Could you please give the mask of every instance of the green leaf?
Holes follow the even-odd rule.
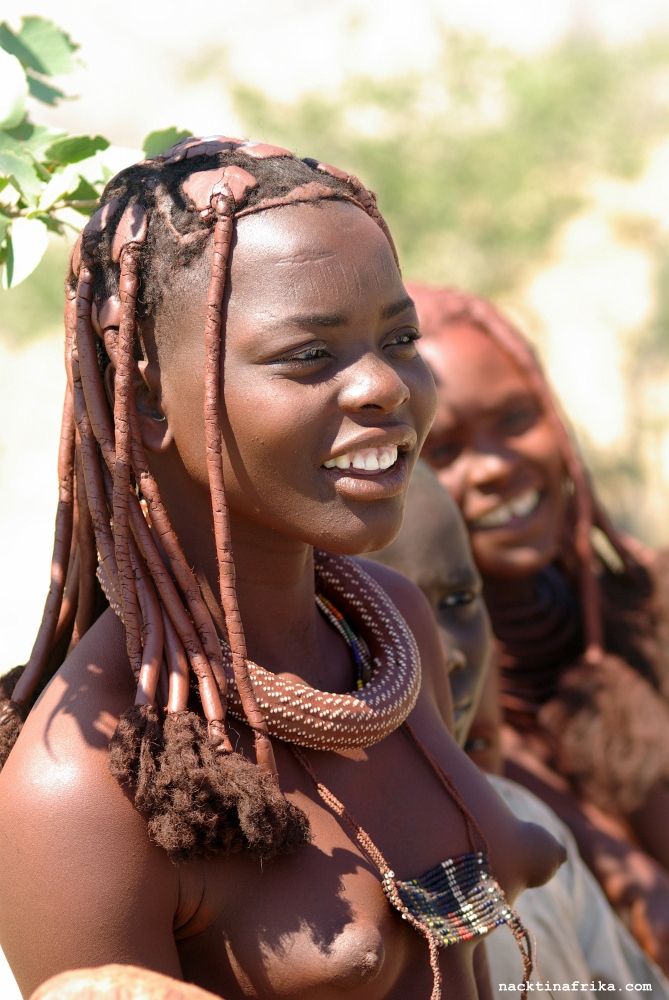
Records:
[[[11,152],[23,158],[26,154],[22,141],[14,136],[14,129],[10,130],[0,129],[0,152]]]
[[[6,257],[2,270],[2,287],[6,289],[16,286],[27,277],[37,266],[45,253],[48,243],[48,233],[44,222],[38,219],[18,218],[13,221],[7,237],[7,250]]]
[[[0,47],[12,55],[19,59],[24,68],[30,67],[32,62],[33,57],[30,51],[5,21],[0,24]]]
[[[42,212],[50,210],[56,203],[61,203],[58,207],[71,207],[83,214],[89,215],[98,202],[100,192],[89,180],[81,176],[79,166],[75,164],[70,164],[56,171],[42,191],[38,205],[38,210]],[[86,203],[80,206],[77,202]]]
[[[97,209],[101,192],[103,185],[101,181],[98,189],[85,178],[80,176],[80,183],[76,189],[70,195],[67,201],[67,206],[81,214],[89,217]]]
[[[9,208],[16,208],[21,198],[21,194],[17,186],[7,178],[0,176],[0,211]]]
[[[62,138],[65,134],[62,130],[49,128],[44,126],[33,124],[25,119],[21,124],[11,129],[0,130],[0,149],[4,147],[7,135],[14,140],[23,150],[27,150],[37,159],[42,159],[47,148],[57,140]]]
[[[151,132],[145,138],[142,145],[142,149],[146,157],[154,157],[165,151],[177,142],[191,136],[192,132],[172,126],[168,128]]]
[[[57,202],[63,200],[74,192],[80,184],[80,177],[75,165],[69,165],[55,172],[42,191],[38,204],[38,210],[43,211],[49,210]]]
[[[78,47],[65,32],[51,21],[37,16],[28,16],[23,19],[17,36],[5,24],[1,27],[6,30],[0,37],[0,44],[19,58],[25,67],[37,73],[49,76],[72,72],[76,67],[77,61],[74,55]],[[10,48],[4,44],[4,36],[7,32],[14,37],[10,40],[14,47]]]
[[[58,219],[58,217],[50,215],[40,216],[48,231],[53,234],[62,235],[65,233],[65,226],[62,220]]]
[[[0,176],[9,180],[27,200],[34,201],[40,194],[42,185],[35,171],[34,164],[29,155],[22,156],[12,150],[0,149]]]
[[[13,243],[9,231],[6,236],[5,241],[0,258],[0,287],[6,290],[12,287],[15,267],[14,266]]]
[[[11,219],[2,213],[0,211],[0,246],[3,242],[8,229],[11,223]]]
[[[110,145],[108,139],[99,136],[79,136],[67,137],[57,140],[46,149],[44,156],[47,161],[63,164],[75,163],[93,156],[97,151],[107,149]]]
[[[30,96],[41,102],[51,106],[55,105],[67,96],[61,89],[50,84],[36,76],[29,69],[26,74]]]

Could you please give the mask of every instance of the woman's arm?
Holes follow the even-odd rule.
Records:
[[[669,838],[666,833],[669,828],[669,787],[665,784],[656,784],[650,791],[642,807],[630,816],[630,822],[637,836],[646,850],[650,854],[669,872]]]
[[[109,965],[97,968],[81,969],[59,975],[46,982],[31,996],[30,1000],[85,1000],[221,1000],[213,994],[191,984],[184,983],[163,975],[133,966]]]
[[[643,948],[665,972],[669,972],[669,876],[663,867],[634,842],[632,833],[620,823],[592,806],[579,802],[571,793],[563,779],[535,757],[524,751],[517,737],[505,727],[503,740],[508,776],[526,786],[549,805],[569,827],[577,842],[581,855],[600,883],[611,905],[628,919],[631,930]]]

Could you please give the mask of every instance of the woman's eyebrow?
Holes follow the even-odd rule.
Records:
[[[504,409],[510,405],[539,405],[537,398],[531,389],[516,389],[509,392],[500,399],[493,402],[488,409],[493,413]]]
[[[291,325],[302,327],[323,327],[327,328],[340,326],[346,323],[347,317],[343,314],[311,313],[302,313],[304,314],[294,315],[287,318],[286,322]]]
[[[414,308],[414,301],[408,296],[404,296],[403,298],[385,307],[381,311],[381,319],[390,319],[403,312],[406,310]]]
[[[325,313],[303,313],[288,317],[286,322],[292,325],[302,327],[313,327],[330,328],[343,325],[347,322],[349,317],[345,314]],[[413,301],[410,297],[406,296],[399,300],[382,308],[380,312],[381,319],[386,320],[414,307]]]

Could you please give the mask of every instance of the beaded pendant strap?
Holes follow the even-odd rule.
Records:
[[[490,872],[487,855],[481,851],[464,854],[442,862],[418,877],[403,881],[387,873],[386,879],[394,881],[394,886],[407,909],[432,930],[441,946],[445,947],[484,935],[497,927],[512,920],[513,912],[506,899],[502,888]],[[391,896],[390,887],[384,882],[384,891]]]

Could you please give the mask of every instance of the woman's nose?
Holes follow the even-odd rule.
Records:
[[[466,667],[466,658],[464,654],[457,644],[451,629],[446,627],[444,623],[437,618],[438,632],[441,648],[443,666],[447,674],[451,675],[462,670]]]
[[[391,412],[401,407],[410,397],[410,389],[394,368],[381,358],[370,353],[349,367],[343,375],[344,382],[339,395],[340,406],[350,411],[358,411],[366,409],[376,409],[382,412]]]
[[[461,649],[453,645],[448,652],[447,667],[449,674],[458,672],[464,670],[467,664],[465,656]]]
[[[488,487],[494,486],[505,480],[509,475],[513,466],[513,458],[500,450],[485,449],[487,450],[471,450],[467,456],[466,463],[466,477],[468,485],[483,490]]]

